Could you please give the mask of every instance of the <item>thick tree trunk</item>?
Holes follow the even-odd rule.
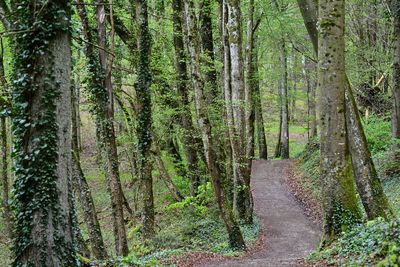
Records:
[[[395,46],[395,51],[393,69],[393,100],[392,123],[392,134],[393,138],[400,139],[400,0],[392,0],[392,11],[394,19],[394,24]]]
[[[346,101],[346,120],[347,134],[353,165],[353,170],[358,190],[369,219],[373,219],[380,216],[389,217],[391,212],[391,207],[385,199],[381,183],[378,176],[377,176],[374,164],[371,158],[366,139],[359,115],[358,110],[349,81],[346,76],[345,83],[345,96],[348,101]],[[298,0],[305,22],[307,19],[306,27],[316,27],[317,19],[316,13],[312,12],[315,8],[316,3],[312,1]],[[313,44],[314,50],[318,54],[318,36],[310,35],[311,40]],[[315,29],[307,29],[309,33],[317,30]],[[304,12],[308,10],[310,13]]]
[[[217,161],[217,156],[215,149],[214,141],[211,134],[211,125],[208,116],[205,104],[204,85],[200,70],[200,56],[199,35],[197,31],[197,23],[192,0],[184,0],[185,20],[185,25],[187,29],[187,35],[188,45],[191,62],[191,74],[193,79],[195,98],[195,103],[199,126],[201,131],[208,170],[209,170],[213,186],[214,193],[220,212],[220,214],[225,224],[229,237],[230,244],[233,248],[240,249],[245,249],[245,243],[238,224],[235,219],[231,209],[226,195],[223,191],[223,187],[220,167]]]
[[[188,84],[189,80],[187,74],[187,62],[185,54],[185,50],[183,36],[183,9],[181,0],[174,0],[172,4],[173,12],[173,20],[174,32],[173,32],[175,52],[175,63],[177,74],[177,89],[182,105],[180,116],[181,124],[184,131],[183,136],[183,140],[185,153],[188,164],[188,171],[190,182],[190,191],[192,196],[196,195],[197,188],[200,184],[200,173],[198,163],[198,157],[196,151],[196,144],[193,143],[193,136],[195,132],[191,116],[188,93]]]
[[[69,26],[70,20],[69,1],[48,1],[44,10],[42,4],[35,1],[28,1],[19,3],[15,16],[19,19],[16,23],[18,29],[33,29],[22,35],[16,35],[13,43],[15,54],[13,95],[14,113],[13,119],[14,131],[15,169],[16,180],[15,185],[14,203],[16,218],[15,224],[14,253],[13,266],[77,266],[76,253],[74,249],[74,240],[72,220],[71,161],[71,96],[70,86],[71,54]],[[42,22],[45,27],[33,27],[33,22]],[[42,56],[36,57],[38,51],[46,51]]]
[[[100,47],[104,49],[106,44],[105,19],[105,9],[101,2],[97,5],[98,39],[97,41],[92,34],[92,29],[90,28],[85,6],[81,0],[77,0],[78,15],[80,16],[83,28],[83,33],[87,42],[85,54],[88,62],[90,76],[88,92],[90,97],[91,104],[93,105],[92,112],[96,119],[96,129],[99,146],[101,150],[105,164],[107,184],[111,199],[112,214],[113,220],[113,231],[115,243],[115,248],[117,255],[127,255],[128,251],[124,218],[123,211],[123,196],[119,173],[119,165],[115,135],[114,124],[113,126],[114,116],[113,105],[110,96],[112,96],[112,90],[111,77],[107,73],[108,64],[105,52],[101,49],[95,50],[93,44],[98,42]]]
[[[155,234],[154,223],[155,218],[154,209],[153,189],[152,170],[152,164],[150,152],[152,141],[151,131],[152,125],[152,106],[150,86],[152,81],[152,74],[150,68],[150,60],[151,38],[148,26],[148,21],[147,0],[136,0],[136,15],[139,31],[138,45],[139,53],[138,80],[137,78],[136,91],[139,109],[138,110],[138,124],[137,128],[138,146],[139,172],[141,182],[143,198],[143,236],[145,239],[150,238]]]
[[[228,126],[230,129],[230,136],[233,155],[234,171],[234,201],[233,206],[237,217],[246,223],[252,223],[253,214],[252,197],[250,187],[250,171],[248,162],[249,160],[246,155],[245,128],[245,111],[244,107],[245,95],[244,72],[243,63],[241,14],[240,6],[238,0],[226,0],[225,2],[227,11],[225,15],[227,18],[225,27],[228,35],[228,41],[229,47],[225,47],[229,50],[230,68],[230,74],[225,71],[225,75],[230,75],[230,79],[228,82],[226,76],[224,81],[230,83],[230,86],[225,83],[225,94],[228,117]],[[230,89],[230,93],[226,91]]]
[[[344,0],[319,0],[319,13],[321,25],[321,37],[318,44],[319,52],[318,56],[319,60],[319,84],[321,91],[321,173],[323,196],[324,217],[323,232],[324,232],[323,245],[327,245],[339,234],[347,227],[362,217],[357,203],[356,192],[352,175],[346,137],[345,106],[345,89],[346,79],[345,70],[344,13]]]
[[[87,182],[81,167],[80,161],[78,129],[78,125],[80,124],[78,115],[79,111],[77,104],[79,101],[77,97],[75,88],[73,85],[71,91],[72,101],[72,166],[72,174],[75,191],[78,192],[79,201],[83,211],[84,219],[88,232],[92,256],[93,255],[96,259],[103,260],[107,258],[107,252],[105,248],[103,239],[99,223],[90,188]]]
[[[286,42],[283,38],[280,43],[280,49],[279,47],[280,52],[281,72],[282,75],[281,80],[281,91],[280,95],[281,99],[281,107],[282,115],[281,114],[282,121],[281,144],[280,151],[281,149],[280,155],[282,159],[289,159],[289,110],[288,87],[288,76],[287,55]]]

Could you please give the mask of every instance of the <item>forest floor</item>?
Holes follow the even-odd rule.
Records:
[[[201,264],[201,266],[261,266],[265,267],[288,266],[304,266],[303,259],[313,250],[317,247],[321,233],[320,227],[310,217],[306,215],[303,205],[301,206],[287,184],[295,161],[289,160],[269,161],[259,160],[253,162],[252,175],[252,183],[255,211],[262,225],[262,231],[259,244],[249,250],[245,256],[234,259],[224,259],[206,264]]]

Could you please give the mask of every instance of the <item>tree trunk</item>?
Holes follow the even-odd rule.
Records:
[[[246,154],[245,129],[245,112],[244,107],[245,95],[242,42],[241,10],[238,0],[225,0],[226,8],[225,16],[227,16],[225,27],[228,35],[228,41],[229,47],[224,47],[229,50],[229,57],[225,57],[231,61],[224,64],[230,67],[230,71],[225,71],[225,75],[230,75],[229,81],[225,76],[225,97],[228,117],[228,126],[230,130],[229,136],[230,136],[233,155],[234,173],[234,210],[237,217],[245,223],[252,223],[253,214],[251,190],[250,189],[250,171],[248,161]]]
[[[151,38],[148,26],[148,21],[147,0],[136,0],[136,15],[139,31],[138,41],[139,57],[138,76],[136,86],[135,85],[139,109],[138,110],[138,124],[137,128],[138,146],[139,172],[142,189],[143,203],[143,237],[146,239],[150,238],[155,234],[154,223],[155,218],[154,209],[153,191],[152,168],[152,164],[150,152],[152,141],[151,131],[152,125],[152,106],[150,86],[152,81],[152,74],[150,68],[150,60]]]
[[[392,134],[393,138],[400,139],[400,0],[393,0],[392,2],[393,8],[392,6],[392,11],[394,19],[394,24],[395,46],[395,51],[393,69],[393,101],[392,124]]]
[[[196,144],[193,143],[193,136],[195,132],[192,121],[189,103],[188,90],[187,62],[185,54],[185,50],[183,36],[183,9],[181,0],[174,0],[172,4],[173,12],[173,23],[174,29],[173,33],[175,52],[175,63],[177,74],[177,90],[181,100],[182,108],[180,115],[181,124],[184,131],[183,136],[183,140],[185,153],[188,164],[188,171],[190,182],[190,191],[192,196],[196,195],[198,186],[200,185],[200,173],[198,163],[198,157],[196,151]]]
[[[14,200],[16,219],[15,223],[14,256],[13,266],[77,266],[76,252],[74,248],[74,243],[72,219],[71,162],[71,95],[70,87],[71,53],[69,28],[70,24],[70,6],[68,1],[48,1],[44,10],[42,4],[35,1],[28,1],[19,3],[14,15],[19,19],[15,22],[17,29],[33,29],[22,35],[15,35],[14,44],[14,69],[13,100],[14,114],[13,118],[15,161],[15,172],[16,178]],[[33,23],[40,21],[44,26],[33,27]],[[46,52],[37,58],[38,51]]]
[[[79,117],[78,115],[79,111],[77,104],[79,101],[77,97],[75,86],[71,86],[72,106],[72,171],[73,183],[76,192],[78,192],[79,201],[82,207],[84,218],[88,233],[90,242],[91,252],[96,259],[103,260],[107,258],[107,252],[105,248],[103,239],[99,223],[90,188],[83,173],[80,162],[79,141],[78,133]]]
[[[391,212],[391,208],[385,199],[381,183],[378,176],[377,176],[375,167],[370,155],[364,131],[361,122],[356,104],[349,81],[346,76],[345,83],[345,96],[348,101],[346,101],[346,120],[347,134],[353,165],[353,170],[358,190],[364,207],[367,212],[368,219],[373,219],[386,214],[388,217]],[[305,0],[298,0],[305,21],[312,21],[315,23],[306,23],[306,27],[316,27],[317,19],[317,15],[311,11],[316,9],[314,8],[315,2],[308,2]],[[311,40],[313,44],[314,50],[318,55],[318,36],[310,35]],[[308,32],[313,32],[317,29],[308,29]],[[309,13],[302,11],[307,11],[307,10],[311,12]]]
[[[247,67],[245,89],[245,117],[246,133],[245,137],[247,141],[246,144],[246,157],[247,157],[249,166],[247,167],[251,170],[255,147],[254,142],[254,131],[255,121],[254,94],[255,88],[258,84],[258,78],[256,75],[256,66],[253,64],[258,63],[254,59],[256,55],[254,54],[255,36],[256,26],[254,22],[254,0],[250,0],[248,6],[247,38],[246,53],[247,59],[246,63]]]
[[[235,219],[227,199],[227,195],[223,191],[223,186],[221,178],[221,171],[217,161],[217,156],[215,151],[215,147],[211,133],[211,127],[207,112],[205,105],[204,88],[204,84],[200,69],[200,56],[199,35],[197,31],[197,25],[196,16],[194,12],[193,2],[190,0],[184,0],[185,20],[185,25],[187,29],[187,38],[189,51],[191,62],[191,73],[193,80],[196,110],[198,121],[202,136],[207,165],[209,170],[212,182],[215,198],[219,208],[221,216],[225,224],[229,237],[231,247],[238,249],[245,249],[245,243],[238,224]]]
[[[10,208],[9,203],[9,192],[10,188],[9,183],[9,158],[8,154],[9,148],[8,138],[7,119],[5,115],[1,115],[0,118],[1,152],[1,181],[2,193],[1,206],[3,210],[2,215],[4,220],[7,236],[11,238],[12,234],[12,230],[11,221],[12,221]],[[4,98],[6,98],[8,93],[7,82],[5,77],[4,62],[4,54],[3,43],[1,39],[0,41],[1,50],[0,57],[0,84],[1,92]],[[0,103],[1,104],[0,108],[3,109],[7,108],[7,103]]]
[[[206,66],[205,83],[205,88],[207,100],[209,104],[213,104],[220,96],[220,92],[218,91],[217,72],[215,66],[214,44],[213,41],[213,29],[211,13],[212,11],[212,0],[202,0],[199,17],[200,25],[200,34],[203,53],[205,57],[204,64]],[[213,106],[213,109],[218,107],[217,106]]]
[[[280,96],[281,98],[281,102],[282,116],[281,114],[282,122],[282,130],[281,134],[282,134],[281,140],[280,155],[282,159],[289,159],[289,116],[288,81],[288,74],[287,59],[287,55],[286,42],[283,38],[280,43],[280,50],[281,72],[282,75],[281,80],[281,92]]]
[[[319,0],[319,11],[321,30],[320,29],[321,37],[318,44],[319,52],[318,56],[319,60],[319,84],[321,91],[321,173],[323,196],[324,218],[323,228],[324,235],[322,245],[329,245],[335,237],[350,225],[361,218],[361,214],[358,207],[354,182],[352,175],[346,137],[345,106],[345,89],[346,79],[345,70],[344,13],[344,0]]]
[[[97,42],[96,38],[92,34],[92,29],[90,28],[85,6],[81,0],[77,0],[78,15],[80,16],[83,28],[83,33],[87,42],[85,54],[88,61],[88,73],[90,74],[88,87],[89,99],[93,106],[91,110],[92,114],[96,119],[96,132],[99,145],[105,161],[106,177],[108,189],[110,193],[113,222],[113,231],[115,243],[115,248],[117,255],[127,255],[128,250],[123,210],[123,196],[119,173],[119,165],[115,135],[114,124],[113,126],[114,114],[112,100],[109,96],[112,96],[112,91],[111,76],[106,75],[108,66],[105,51],[106,40],[105,25],[105,8],[100,2],[97,6],[98,38],[99,45],[102,49],[95,50],[93,44]]]

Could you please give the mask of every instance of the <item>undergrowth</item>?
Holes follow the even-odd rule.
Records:
[[[319,261],[323,260],[329,263],[341,266],[400,266],[400,219],[398,218],[388,222],[380,218],[375,220],[355,225],[347,231],[342,233],[338,240],[325,249],[313,252],[307,259],[311,261]],[[385,192],[394,210],[400,215],[400,180],[399,145],[391,137],[391,133],[390,120],[386,118],[370,118],[368,122],[364,122],[364,127],[371,154],[384,187]],[[300,155],[299,160],[299,166],[305,181],[304,186],[312,190],[317,199],[321,199],[320,180],[320,168],[319,170],[320,157],[319,140],[313,140]]]

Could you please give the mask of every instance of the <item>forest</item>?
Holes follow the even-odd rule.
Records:
[[[400,266],[400,0],[59,0],[0,0],[0,266],[27,267],[127,266]]]

